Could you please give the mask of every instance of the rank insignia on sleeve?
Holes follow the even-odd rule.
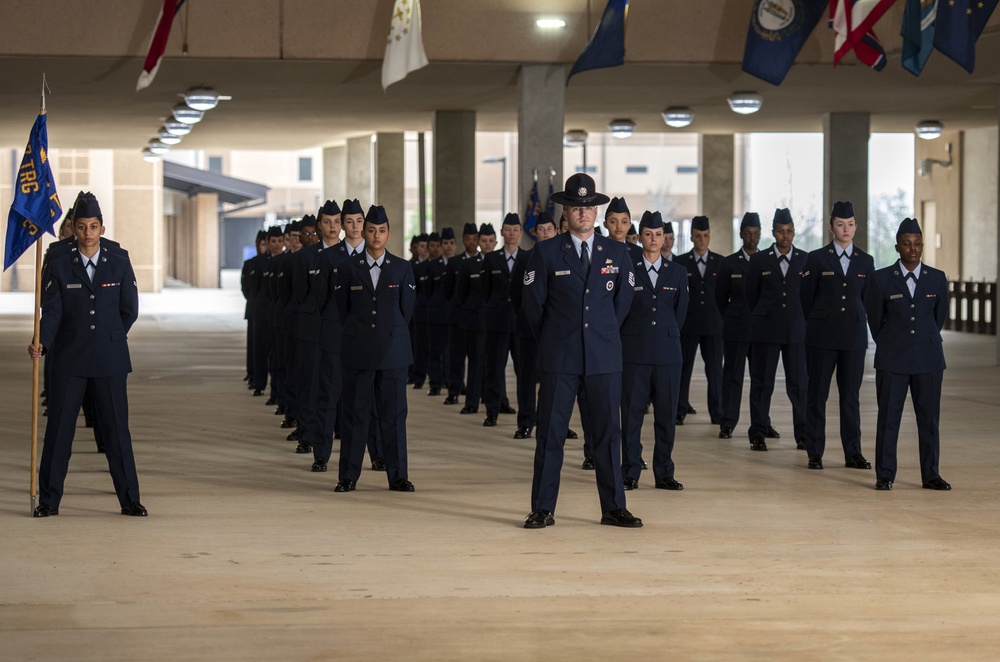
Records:
[[[413,284],[409,284],[409,287],[414,290],[415,290],[415,285]]]
[[[629,272],[628,280],[630,286],[634,286],[635,284],[635,277],[634,272]]]
[[[525,273],[523,280],[523,285],[529,285],[533,283],[535,279],[535,270]]]

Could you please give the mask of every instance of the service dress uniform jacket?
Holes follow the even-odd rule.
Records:
[[[683,359],[680,337],[688,310],[688,273],[681,265],[661,259],[655,286],[641,256],[634,264],[635,282],[630,311],[621,328],[623,359],[623,377],[621,406],[622,426],[622,475],[624,479],[638,480],[642,470],[642,453],[641,432],[646,405],[652,400],[654,409],[654,439],[653,470],[656,481],[674,477],[672,454],[675,436],[676,414]]]
[[[721,406],[720,427],[731,431],[737,426],[740,416],[745,371],[750,348],[751,311],[746,301],[745,286],[750,259],[741,247],[737,252],[723,258],[716,280],[716,301],[722,317],[723,363],[723,377],[721,393]]]
[[[751,440],[765,437],[770,418],[770,407],[779,355],[782,359],[786,382],[786,392],[792,405],[795,440],[804,442],[806,435],[806,413],[807,377],[804,352],[805,326],[800,294],[801,281],[807,258],[807,253],[792,246],[784,258],[788,260],[787,272],[783,272],[781,267],[782,259],[775,245],[752,256],[746,280],[745,294],[751,313],[750,336],[752,345],[750,365],[751,370],[751,392],[750,396],[751,424],[748,434]]]
[[[865,286],[874,269],[874,259],[855,245],[850,247],[848,267],[845,273],[839,256],[843,251],[833,242],[808,254],[801,286],[801,298],[806,325],[805,342],[808,379],[807,400],[807,452],[810,457],[822,457],[825,449],[826,408],[832,377],[836,370],[840,409],[840,435],[846,461],[861,454],[860,388],[863,378],[868,335],[863,297]]]
[[[455,258],[449,259],[442,257],[429,261],[427,268],[428,286],[430,292],[427,304],[427,332],[428,338],[427,375],[431,392],[439,392],[446,384],[446,354],[448,342],[448,296],[445,282],[448,266]]]
[[[411,264],[385,251],[376,288],[373,282],[367,253],[344,260],[338,265],[335,283],[335,294],[342,326],[341,364],[343,368],[342,404],[345,415],[341,427],[342,436],[338,479],[356,482],[360,476],[373,406],[379,413],[378,419],[387,477],[390,484],[407,479],[406,426],[407,407],[406,396],[407,371],[413,360],[408,326],[413,313],[416,287]]]
[[[49,412],[39,473],[40,502],[57,510],[62,496],[79,409],[88,385],[93,393],[97,423],[101,429],[109,468],[120,504],[123,508],[141,501],[128,421],[126,378],[132,368],[126,336],[138,316],[138,293],[134,271],[126,254],[102,246],[95,255],[96,267],[92,281],[85,268],[84,259],[75,248],[52,259],[46,267],[46,279],[42,286],[42,312],[39,341],[51,362],[51,387],[49,393]]]
[[[510,293],[511,303],[515,316],[515,332],[519,355],[514,359],[516,363],[517,398],[517,428],[523,431],[533,430],[536,422],[536,408],[538,373],[537,362],[537,342],[528,323],[523,307],[523,292],[526,267],[533,249],[519,249],[518,256],[511,274]]]
[[[907,392],[911,395],[916,416],[922,483],[928,483],[940,477],[938,470],[940,451],[939,421],[943,372],[946,367],[941,332],[948,315],[949,301],[947,277],[944,272],[921,263],[914,294],[910,294],[902,265],[898,263],[876,270],[869,281],[864,298],[869,328],[877,346],[874,361],[878,407],[875,459],[876,478],[894,481],[897,468],[896,451],[900,422]]]
[[[464,345],[468,362],[466,381],[466,392],[465,407],[477,410],[482,399],[485,379],[485,298],[482,286],[483,254],[479,254],[465,260],[458,265],[455,296],[461,304],[461,327],[464,332]]]
[[[532,492],[532,511],[555,512],[564,445],[574,400],[582,389],[588,404],[598,490],[603,513],[626,507],[620,464],[621,444],[620,404],[621,398],[622,349],[620,328],[631,308],[635,275],[627,249],[623,245],[596,234],[591,236],[590,271],[586,271],[570,235],[563,235],[537,244],[531,253],[523,279],[522,306],[531,329],[538,340],[540,383],[537,411],[536,446]]]
[[[444,296],[449,300],[448,317],[449,330],[448,337],[448,399],[456,402],[465,386],[466,372],[466,333],[462,326],[463,314],[463,303],[459,296],[457,284],[460,266],[464,261],[478,257],[464,252],[449,260],[441,282]]]
[[[508,354],[513,356],[515,375],[519,369],[519,344],[515,332],[516,319],[510,294],[512,274],[518,262],[526,265],[526,258],[518,248],[513,263],[508,261],[503,247],[486,255],[481,270],[481,283],[484,299],[485,355],[485,382],[484,399],[489,417],[496,418],[502,405],[509,406],[506,390],[506,369]]]
[[[702,276],[699,266],[699,258],[693,250],[678,256],[677,263],[687,268],[689,297],[687,317],[681,330],[681,342],[684,359],[681,377],[677,417],[682,420],[690,409],[689,394],[696,352],[700,347],[707,381],[707,403],[711,419],[716,422],[721,417],[722,405],[721,389],[723,352],[722,333],[722,319],[716,297],[718,274],[723,258],[721,254],[710,251],[700,258],[705,260],[705,272]]]

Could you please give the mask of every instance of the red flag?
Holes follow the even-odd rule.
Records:
[[[874,25],[897,0],[832,0],[830,7],[831,16],[830,25],[836,32],[834,62],[835,66],[852,49],[860,61],[877,70],[881,70],[886,65],[885,53],[873,30]]]
[[[143,68],[137,83],[137,91],[147,87],[153,82],[165,51],[174,17],[186,0],[163,0],[163,5],[158,16],[155,29],[150,42],[149,52],[146,57]]]

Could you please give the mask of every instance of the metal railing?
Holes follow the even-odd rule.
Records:
[[[972,333],[997,335],[996,309],[997,305],[996,290],[996,283],[961,281],[949,281],[949,294],[950,298],[948,319],[945,324],[945,329]]]

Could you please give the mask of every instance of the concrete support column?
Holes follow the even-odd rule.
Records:
[[[534,64],[521,66],[518,78],[518,120],[517,207],[519,213],[526,205],[533,182],[533,173],[537,170],[539,181],[539,194],[544,204],[547,194],[548,171],[551,167],[556,173],[553,179],[556,190],[561,190],[563,182],[563,144],[566,71],[564,65]]]
[[[112,157],[113,175],[109,180],[114,183],[111,195],[111,215],[104,197],[100,200],[105,217],[108,235],[120,242],[129,253],[132,265],[136,274],[138,289],[142,292],[159,292],[164,285],[166,254],[165,229],[163,214],[163,181],[162,162],[146,163],[136,150],[115,150]],[[218,285],[218,232],[216,219],[214,258],[216,267],[216,288]],[[95,154],[91,161],[97,161]]]
[[[870,117],[868,113],[829,113],[824,116],[824,207],[822,211],[824,223],[824,244],[829,240],[827,220],[834,201],[852,201],[858,226],[854,242],[865,251],[868,247],[868,205],[869,191],[868,187],[869,167],[868,151],[870,132]]]
[[[400,133],[380,133],[376,134],[375,167],[375,204],[383,206],[389,219],[392,235],[387,246],[389,252],[408,259],[408,255],[403,248],[408,247],[409,241],[405,231],[404,168],[404,134]]]
[[[435,230],[439,231],[445,227],[451,227],[459,237],[466,222],[476,222],[476,115],[474,111],[436,111],[433,120],[433,218]]]
[[[735,171],[734,162],[735,156],[734,135],[701,135],[699,142],[699,207],[700,213],[709,217],[711,230],[711,249],[726,256],[735,250],[734,239],[733,218],[735,214],[734,191]]]
[[[219,288],[219,210],[218,195],[214,193],[198,193],[192,201],[194,240],[194,251],[191,257],[193,262],[192,285],[203,288]]]
[[[340,206],[347,194],[347,180],[348,174],[347,145],[323,148],[323,192],[324,200],[336,200]]]
[[[346,154],[346,197],[353,199],[358,199],[365,210],[373,203],[373,162],[372,135],[347,139]]]

